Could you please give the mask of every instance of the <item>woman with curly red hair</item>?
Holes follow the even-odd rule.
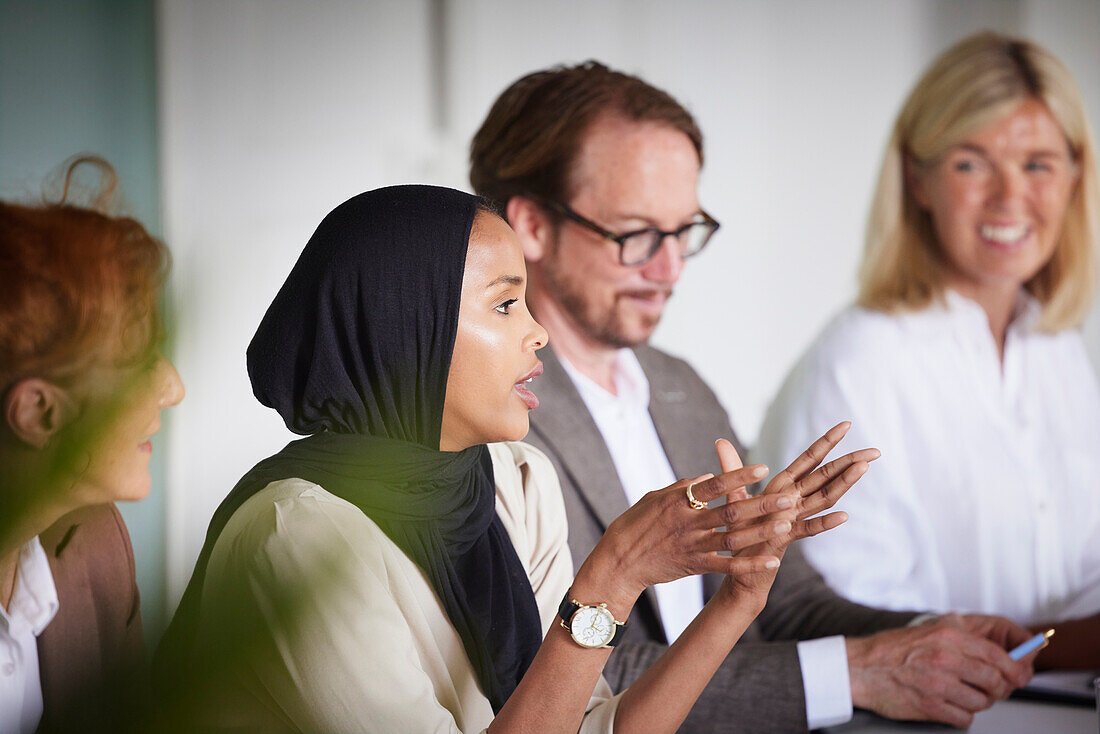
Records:
[[[89,164],[100,168],[106,196],[114,189],[114,171],[101,159],[85,157],[68,164],[61,201],[34,206],[0,202],[0,591],[0,732],[110,728],[129,712],[124,697],[139,684],[144,652],[132,547],[114,501],[142,499],[150,490],[150,438],[160,427],[160,409],[179,403],[184,389],[176,371],[158,349],[162,331],[156,300],[168,268],[168,250],[135,220],[68,202],[76,168]]]

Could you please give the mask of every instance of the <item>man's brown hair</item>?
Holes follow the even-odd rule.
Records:
[[[682,132],[691,140],[702,164],[703,156],[702,135],[692,115],[667,93],[634,76],[612,70],[597,61],[591,60],[575,66],[559,66],[531,73],[517,80],[498,97],[471,143],[470,160],[470,182],[476,193],[492,202],[503,211],[509,199],[515,196],[528,196],[566,202],[572,196],[570,174],[585,131],[602,114],[618,114],[632,121],[662,123]]]

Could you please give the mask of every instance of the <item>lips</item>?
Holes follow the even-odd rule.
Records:
[[[159,420],[152,426],[152,430],[145,434],[149,437],[139,444],[139,450],[145,453],[152,453],[152,447],[151,440],[153,436],[159,432],[160,426]]]
[[[1019,246],[1030,236],[1032,229],[1028,224],[981,224],[979,228],[979,236],[988,244],[999,249],[1009,249]]]
[[[513,386],[513,390],[520,398],[528,408],[532,410],[538,407],[539,401],[536,395],[526,386],[532,381],[543,373],[543,364],[539,361],[534,368],[528,373],[519,379]]]
[[[650,289],[646,290],[625,291],[620,293],[620,297],[626,299],[645,310],[651,311],[659,315],[671,294],[671,291]]]

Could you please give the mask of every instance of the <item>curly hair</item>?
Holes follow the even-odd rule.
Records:
[[[111,166],[100,157],[82,156],[67,161],[61,200],[34,205],[0,202],[0,396],[19,380],[35,375],[64,385],[92,364],[124,364],[144,360],[159,342],[163,330],[157,306],[158,293],[170,267],[168,249],[135,219],[106,213],[117,179]],[[74,174],[79,166],[93,166],[101,172],[101,183],[91,208],[69,203]]]

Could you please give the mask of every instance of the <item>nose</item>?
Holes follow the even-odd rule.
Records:
[[[531,328],[526,341],[528,349],[536,350],[540,349],[548,345],[549,341],[549,337],[548,333],[542,325],[531,316]]]
[[[161,408],[174,406],[180,403],[185,394],[185,389],[182,381],[175,367],[167,358],[162,355],[158,368],[161,374],[161,396],[159,404]]]
[[[660,246],[654,256],[642,266],[642,274],[645,279],[656,282],[671,285],[676,283],[682,271],[684,262],[682,255],[683,247],[675,235],[668,234],[664,237]]]
[[[991,199],[994,204],[1004,208],[1009,208],[1024,198],[1027,190],[1027,181],[1024,172],[1007,166],[1002,166],[997,169],[991,194]]]

